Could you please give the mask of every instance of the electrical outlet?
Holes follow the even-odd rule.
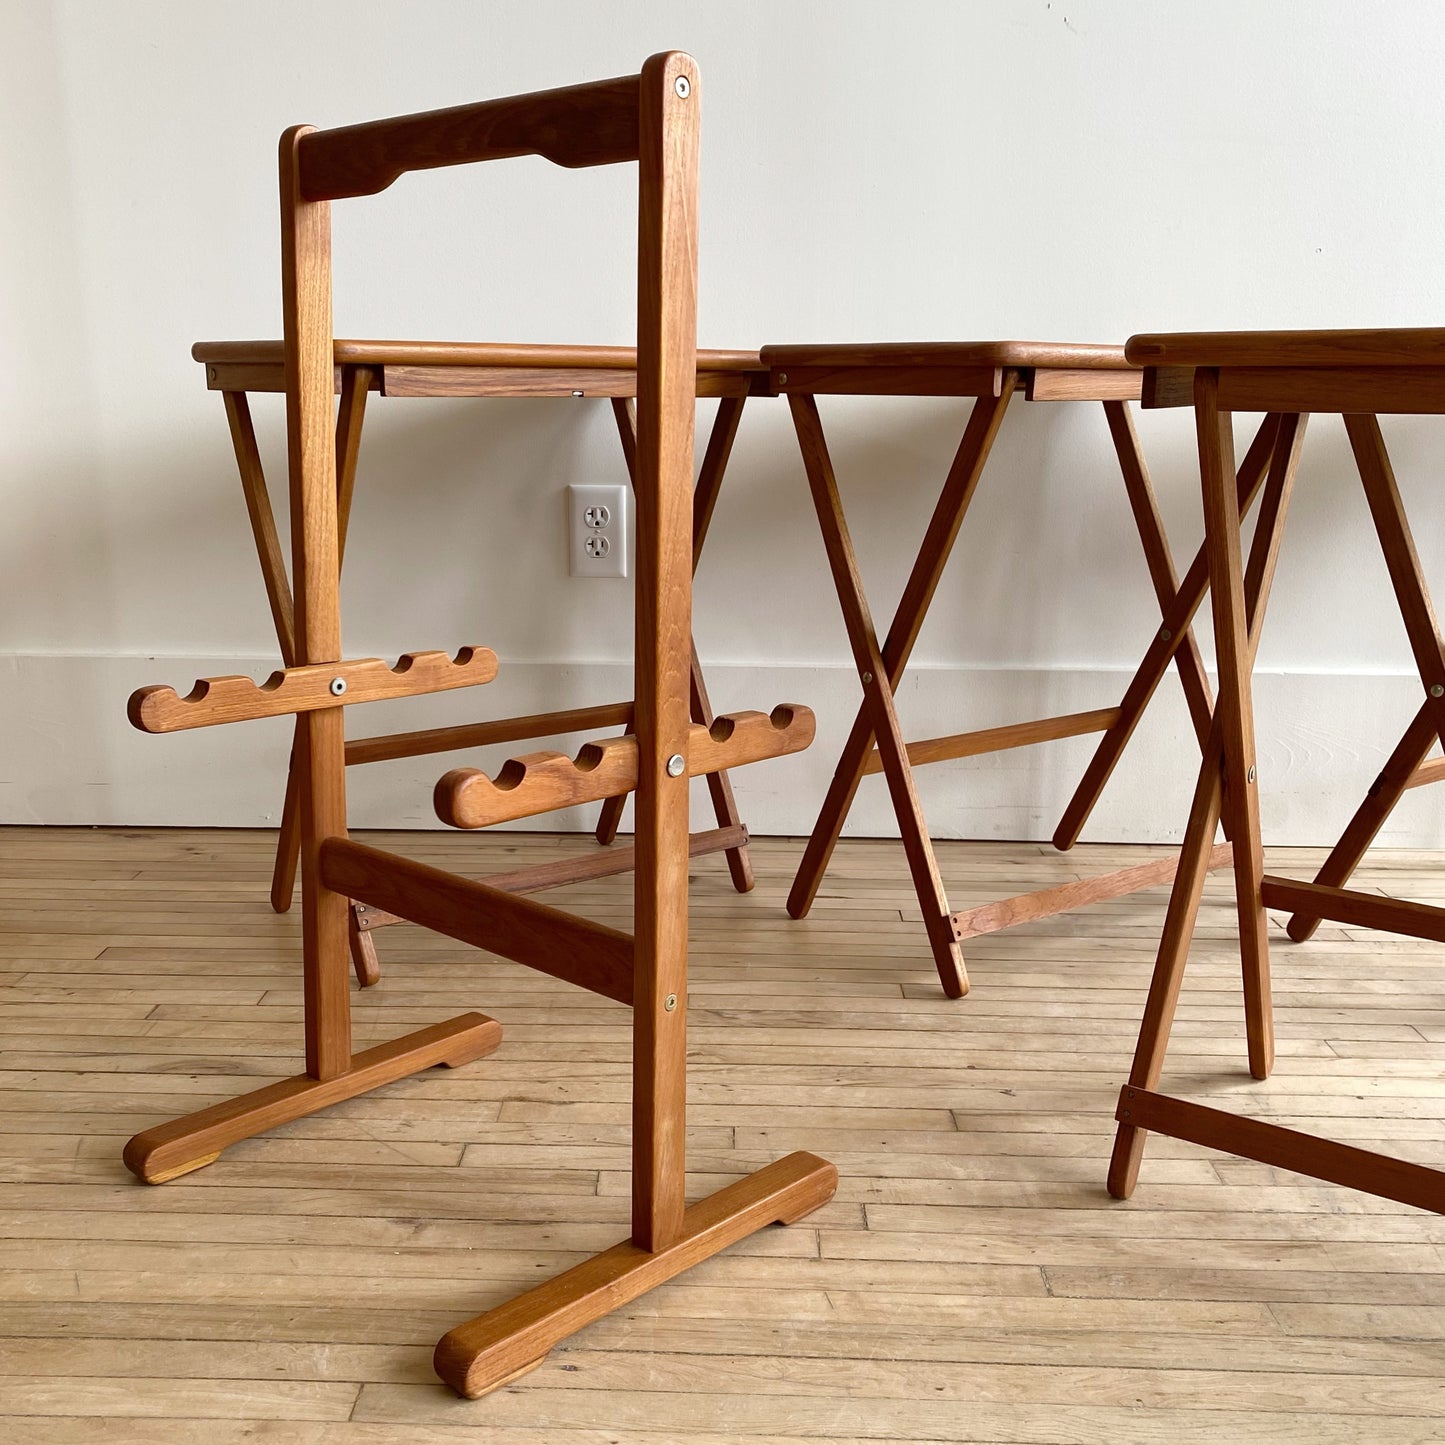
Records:
[[[565,492],[568,526],[570,575],[576,577],[627,577],[627,489],[620,485],[573,484],[567,487]]]

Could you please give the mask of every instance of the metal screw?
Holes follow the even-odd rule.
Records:
[[[1435,684],[1430,687],[1429,691],[1431,697],[1438,698],[1445,694],[1445,687],[1440,684]]]
[[[861,674],[861,681],[865,686],[871,684],[873,680],[873,674],[866,671]]]
[[[1161,628],[1159,636],[1162,641],[1168,642],[1172,637],[1172,632],[1166,628]]]
[[[1256,776],[1256,769],[1252,764],[1247,773],[1247,783],[1252,784],[1255,782]]]
[[[329,689],[332,695],[339,697],[347,691],[347,683],[345,678],[339,676],[332,679],[329,685]]]
[[[1131,1117],[1131,1111],[1127,1109],[1120,1110],[1120,1118],[1125,1120]]]
[[[674,754],[667,760],[666,771],[670,777],[676,778],[682,775],[686,766],[685,761],[680,754]]]
[[[669,1012],[676,1010],[678,1000],[676,994],[668,994],[664,1001],[664,1009]]]
[[[778,381],[780,385],[786,385],[788,381],[788,376],[786,372],[780,372],[778,376]]]
[[[674,85],[674,89],[679,98],[686,99],[690,96],[690,83],[686,76],[679,75],[676,79]]]

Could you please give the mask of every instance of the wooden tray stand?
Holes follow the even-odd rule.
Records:
[[[691,509],[695,341],[698,75],[688,55],[654,55],[638,76],[324,132],[296,126],[281,139],[283,275],[295,604],[295,657],[284,672],[260,689],[247,680],[213,679],[185,700],[149,689],[132,703],[137,716],[193,725],[287,712],[297,713],[306,1048],[306,1074],[138,1135],[125,1148],[127,1166],[153,1184],[210,1164],[227,1145],[432,1064],[458,1065],[495,1049],[501,1037],[496,1021],[471,1013],[353,1056],[347,954],[349,900],[355,898],[628,1004],[633,1010],[633,1190],[631,1239],[446,1334],[435,1353],[439,1375],[463,1395],[479,1396],[536,1366],[560,1339],[763,1226],[802,1218],[833,1196],[837,1170],[809,1153],[794,1153],[688,1207],[684,1200],[687,994],[688,775],[807,746],[812,717],[802,708],[735,718],[696,734],[690,709]],[[639,265],[635,705],[633,734],[596,745],[609,759],[603,797],[636,790],[635,931],[631,936],[508,892],[353,842],[346,835],[344,711],[353,684],[364,678],[372,696],[437,690],[461,667],[478,683],[495,671],[495,659],[474,649],[455,661],[427,653],[400,670],[341,657],[329,201],[379,192],[406,171],[535,153],[565,166],[639,163]],[[568,763],[569,779],[547,768],[509,790],[516,807],[544,810],[586,792],[598,797],[596,777]]]

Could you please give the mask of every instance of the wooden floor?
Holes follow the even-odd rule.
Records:
[[[500,1442],[957,1441],[1440,1441],[1445,1428],[1445,1219],[1155,1138],[1135,1201],[1112,1204],[1102,1191],[1114,1096],[1125,1073],[1164,905],[1158,890],[971,943],[969,998],[940,996],[897,844],[844,843],[811,919],[790,924],[781,906],[800,845],[759,842],[757,892],[735,896],[717,857],[694,865],[690,1137],[693,1197],[794,1148],[835,1160],[843,1179],[835,1202],[795,1228],[771,1229],[584,1332],[519,1383],[477,1403],[459,1402],[433,1380],[429,1353],[444,1329],[627,1233],[628,1016],[623,1009],[406,925],[379,934],[384,982],[355,1001],[361,1039],[369,1044],[470,1007],[494,1013],[507,1031],[499,1053],[458,1071],[436,1070],[228,1151],[214,1167],[159,1189],[132,1182],[118,1156],[130,1132],[295,1070],[300,1016],[297,922],[266,907],[269,833],[0,829],[0,1334],[0,1439],[8,1441]],[[1313,944],[1275,948],[1279,1067],[1268,1085],[1247,1079],[1228,882],[1211,883],[1166,1083],[1176,1091],[1444,1163],[1445,949],[1326,925]],[[1150,856],[1147,850],[951,844],[941,850],[956,907]],[[409,834],[386,840],[418,858],[481,873],[593,845],[576,839]],[[1445,859],[1389,854],[1363,883],[1427,900],[1445,895]],[[551,896],[625,925],[629,880],[616,878]],[[1274,868],[1304,871],[1310,857],[1271,855]]]

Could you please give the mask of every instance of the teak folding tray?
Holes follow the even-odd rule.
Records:
[[[1199,746],[1204,747],[1211,724],[1211,692],[1189,624],[1208,587],[1203,550],[1179,581],[1128,403],[1140,395],[1141,374],[1115,345],[1006,341],[767,346],[762,353],[773,389],[789,399],[802,458],[864,696],[787,899],[794,918],[809,912],[863,777],[881,771],[887,783],[937,971],[946,995],[960,998],[969,988],[961,944],[969,938],[1170,881],[1176,861],[1170,857],[957,912],[949,906],[912,773],[917,766],[1097,732],[1103,737],[1053,837],[1056,848],[1072,848],[1171,662],[1177,667]],[[1163,620],[1119,706],[1015,723],[914,742],[905,741],[895,696],[1010,403],[1018,395],[1032,402],[1101,402]],[[975,398],[888,633],[880,643],[846,519],[816,399],[821,394]],[[1276,419],[1268,416],[1240,471],[1239,487],[1253,498],[1261,483],[1273,443]],[[1211,867],[1229,860],[1228,844],[1215,851]]]
[[[1164,1094],[1159,1085],[1215,832],[1222,819],[1232,838],[1250,1072],[1259,1080],[1269,1076],[1274,1057],[1267,909],[1290,914],[1290,935],[1306,938],[1320,919],[1445,942],[1445,908],[1345,888],[1350,871],[1406,786],[1440,776],[1423,761],[1434,740],[1445,739],[1445,649],[1379,423],[1378,413],[1445,415],[1445,330],[1421,330],[1139,335],[1127,347],[1131,359],[1147,367],[1145,405],[1195,408],[1219,674],[1219,701],[1202,763],[1131,1071],[1117,1106],[1118,1127],[1108,1179],[1109,1192],[1123,1199],[1134,1191],[1149,1130],[1438,1212],[1445,1212],[1445,1172]],[[1307,882],[1264,873],[1251,680],[1309,413],[1340,413],[1418,672],[1423,699],[1384,772],[1315,881]],[[1241,536],[1242,499],[1232,482],[1235,411],[1273,413],[1280,417],[1274,455],[1247,560]]]
[[[344,556],[369,393],[388,398],[607,398],[614,413],[626,468],[635,485],[637,354],[631,347],[337,339],[332,346],[339,402],[336,441],[338,561]],[[289,664],[295,655],[293,602],[251,413],[251,394],[286,392],[284,344],[270,341],[197,342],[191,355],[204,366],[207,386],[222,396],[244,498],[282,658]],[[605,726],[632,726],[634,704],[629,700],[539,714],[347,740],[347,766],[527,740]],[[699,351],[695,394],[719,402],[695,489],[693,508],[693,565],[698,564],[746,399],[766,391],[766,374],[755,351]],[[734,886],[742,893],[754,887],[746,833],[726,771],[707,776],[717,827],[692,834],[693,855],[724,851]],[[634,857],[632,847],[622,846],[490,879],[492,885],[523,894],[629,870]],[[292,906],[300,844],[300,790],[293,747],[271,885],[272,907],[282,913]],[[358,981],[366,987],[380,978],[373,931],[399,921],[393,914],[359,903],[353,906],[351,946]],[[693,649],[691,687],[693,720],[706,726],[714,721],[701,667]],[[599,843],[614,843],[625,799],[613,796],[604,802],[596,831]]]

